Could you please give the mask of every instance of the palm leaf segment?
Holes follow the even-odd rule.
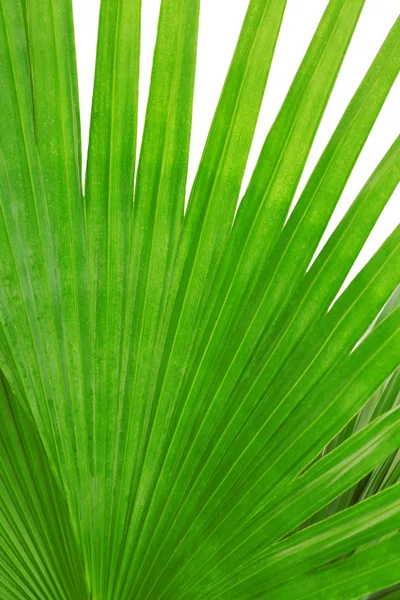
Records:
[[[400,67],[400,20],[394,25],[350,103],[289,217],[290,208],[317,130],[365,1],[331,0],[266,140],[247,190],[236,213],[241,184],[284,11],[285,0],[251,0],[185,212],[185,200],[200,0],[162,0],[143,140],[135,175],[141,0],[102,0],[86,184],[83,194],[78,97],[71,1],[0,0],[0,203],[0,370],[0,496],[1,599],[100,600],[222,598],[358,598],[394,586],[400,582],[399,392],[400,334],[399,282],[400,234],[399,226],[332,305],[357,256],[398,183],[400,172],[400,139],[395,140],[314,262],[315,251]]]

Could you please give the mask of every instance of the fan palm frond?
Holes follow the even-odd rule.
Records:
[[[240,191],[286,6],[286,0],[251,0],[185,209],[201,0],[162,0],[142,144],[137,149],[141,0],[102,0],[86,175],[84,180],[72,0],[0,0],[0,498],[0,600],[63,600],[318,599],[397,598],[400,581],[400,224],[343,291],[342,286],[400,180],[400,136],[387,151],[320,252],[318,248],[358,158],[400,70],[400,18],[395,22],[356,91],[296,202],[295,193],[366,0],[330,0],[263,146],[243,198]]]

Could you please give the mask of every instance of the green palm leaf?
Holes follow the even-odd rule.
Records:
[[[161,0],[142,146],[137,148],[141,13],[141,0],[101,0],[96,68],[87,166],[84,187],[72,0],[0,0],[0,598],[6,600],[149,600],[287,598],[397,598],[400,581],[400,407],[400,226],[396,227],[343,292],[339,291],[400,180],[400,137],[393,142],[318,255],[316,250],[400,69],[400,18],[395,22],[344,113],[296,203],[295,194],[333,88],[364,5],[364,0],[333,0],[329,2],[265,142],[244,197],[238,199],[286,5],[286,0],[251,0],[185,209],[201,1],[197,0]]]

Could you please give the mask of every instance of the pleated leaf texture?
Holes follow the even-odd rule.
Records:
[[[296,203],[294,197],[328,101],[365,3],[361,0],[330,0],[264,143],[246,191],[240,198],[242,182],[287,1],[251,0],[185,208],[201,0],[162,0],[142,144],[137,148],[141,0],[102,0],[87,167],[83,176],[72,0],[0,0],[0,600],[267,600],[400,598],[400,225],[392,233],[340,295],[341,288],[400,179],[400,138],[396,138],[314,260],[315,253],[359,156],[400,70],[400,17],[394,24],[358,87]]]

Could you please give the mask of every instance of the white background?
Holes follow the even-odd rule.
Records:
[[[212,118],[236,42],[249,0],[202,0],[194,104],[194,111],[188,186],[193,180]],[[400,0],[367,0],[357,28],[312,149],[298,192],[297,197],[353,94],[389,30],[400,13]],[[329,0],[288,0],[287,6],[244,181],[245,188],[266,135],[277,113],[318,22]],[[385,152],[400,132],[400,77],[398,77],[359,159],[325,235],[326,239]],[[100,0],[73,0],[79,76],[82,123],[83,153],[85,158],[87,146],[95,57],[98,17]],[[142,0],[142,41],[139,119],[139,139],[142,132],[150,75],[160,0]],[[377,224],[350,275],[348,281],[355,275],[400,221],[400,187],[398,187]]]

